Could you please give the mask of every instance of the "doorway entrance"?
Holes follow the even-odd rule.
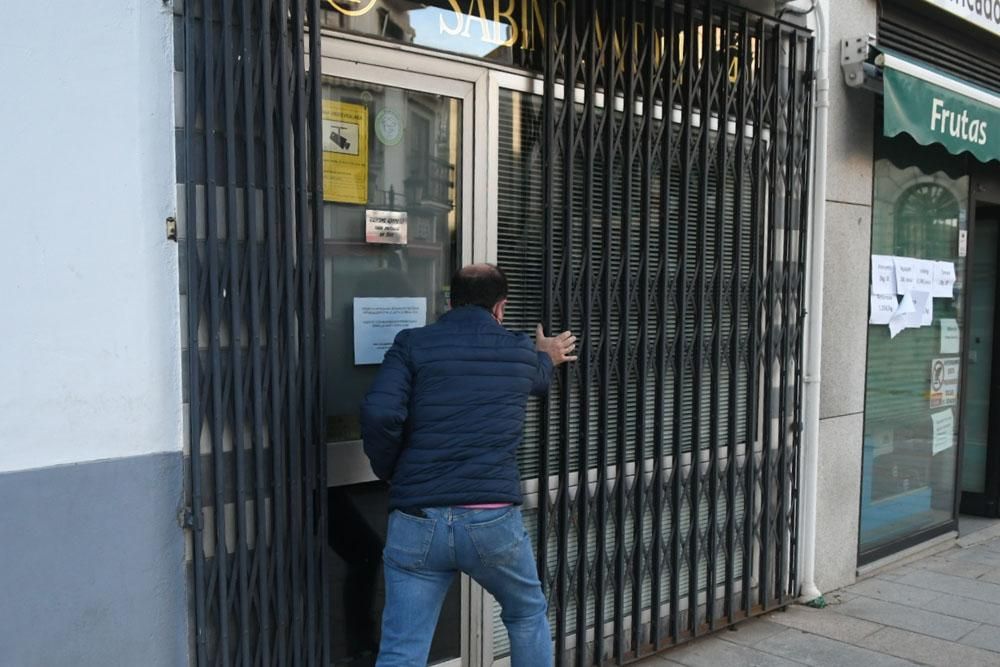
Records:
[[[970,281],[969,318],[970,326],[967,339],[966,372],[966,389],[964,393],[964,437],[962,465],[960,474],[961,492],[960,512],[964,514],[995,518],[1000,517],[1000,411],[991,408],[993,401],[1000,400],[1000,351],[996,350],[1000,339],[996,334],[998,330],[998,263],[1000,259],[1000,195],[1000,186],[974,185],[974,241],[969,250]]]
[[[436,63],[419,74],[394,67],[384,46],[336,43],[336,38],[323,37],[331,55],[322,59],[323,160],[324,164],[322,254],[323,307],[322,334],[325,435],[327,445],[328,589],[331,594],[332,664],[365,667],[376,663],[385,590],[381,557],[387,530],[389,485],[376,478],[363,451],[358,409],[397,331],[433,322],[448,309],[450,275],[469,258],[462,249],[474,216],[472,179],[475,160],[472,156],[476,128],[474,71],[446,72]],[[445,600],[430,653],[430,665],[468,664],[468,581],[457,575]],[[340,59],[350,51],[353,60]]]

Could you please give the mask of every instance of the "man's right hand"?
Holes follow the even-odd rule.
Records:
[[[558,366],[565,362],[572,361],[576,361],[578,357],[573,355],[576,347],[577,338],[568,330],[556,336],[550,337],[545,337],[541,323],[536,326],[536,349],[540,352],[544,352],[548,354],[554,366]]]

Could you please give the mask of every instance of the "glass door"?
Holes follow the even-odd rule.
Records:
[[[964,437],[961,476],[961,512],[968,514],[992,517],[1000,516],[1000,480],[997,475],[1000,462],[1000,411],[991,410],[992,401],[1000,399],[1000,373],[997,369],[1000,356],[995,352],[998,341],[996,334],[998,283],[998,262],[1000,258],[1000,206],[979,202],[975,209],[974,243],[970,249],[970,325],[967,360],[964,420]]]
[[[474,83],[365,63],[385,58],[383,48],[330,39],[333,53],[350,51],[352,59],[325,57],[323,71],[323,157],[324,167],[323,282],[323,379],[328,459],[329,551],[334,664],[360,667],[375,664],[384,596],[381,555],[388,519],[388,485],[373,476],[360,441],[359,406],[397,332],[433,321],[448,308],[450,275],[466,258],[464,238],[471,235],[474,107]],[[443,607],[431,649],[430,664],[459,664],[469,649],[462,647],[468,626],[468,583],[457,576]],[[429,62],[425,72],[433,72],[437,63]]]

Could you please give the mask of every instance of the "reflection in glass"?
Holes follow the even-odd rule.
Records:
[[[961,307],[965,284],[965,260],[958,256],[958,232],[967,228],[969,178],[944,173],[939,165],[950,164],[946,156],[942,162],[925,160],[929,150],[904,139],[881,142],[875,170],[872,253],[900,257],[953,262],[957,271],[954,298],[933,298],[933,325],[906,329],[892,340],[887,326],[869,326],[866,402],[862,483],[860,549],[863,553],[952,520],[954,509],[959,405],[960,353],[941,352],[942,319],[955,320],[962,331],[966,323]]]
[[[533,6],[511,1],[485,4],[460,0],[415,1],[411,0],[327,0],[323,5],[322,27],[375,36],[382,39],[460,54],[510,65],[520,65],[517,60],[542,42],[536,37],[538,29],[535,24],[542,19],[537,0]]]
[[[333,101],[367,123],[367,132],[335,128],[340,135],[367,137],[367,147],[358,153],[367,166],[367,176],[324,183],[324,320],[323,363],[328,439],[336,442],[359,439],[358,411],[360,403],[379,366],[354,363],[354,299],[360,297],[414,297],[426,299],[426,320],[433,321],[448,309],[448,281],[456,263],[457,231],[460,223],[461,123],[461,102],[448,97],[327,77],[324,86],[324,102]],[[405,216],[403,241],[384,242],[372,236],[368,218],[373,210]],[[350,163],[340,171],[349,174],[357,166]]]

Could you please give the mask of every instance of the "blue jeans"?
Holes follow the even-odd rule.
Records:
[[[537,574],[533,551],[517,507],[483,510],[454,507],[424,508],[426,518],[395,511],[390,514],[384,557],[386,600],[383,616],[381,645],[377,663],[379,667],[402,666],[410,667],[426,665],[432,638],[445,596],[457,572],[465,572],[495,597],[502,606],[502,618],[510,638],[512,667],[550,667],[553,661],[553,651],[546,613],[547,605]]]

